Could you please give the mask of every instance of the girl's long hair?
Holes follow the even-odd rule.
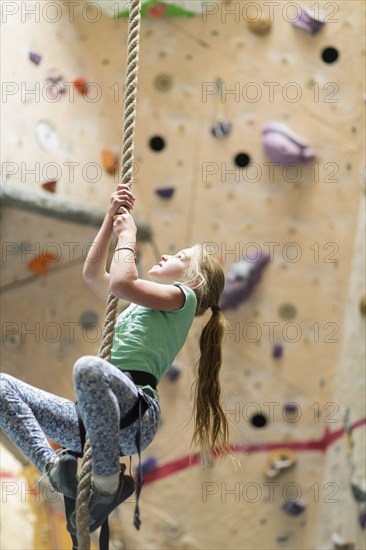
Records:
[[[194,431],[192,439],[192,449],[199,448],[203,458],[229,454],[229,428],[227,419],[220,403],[221,391],[219,376],[222,363],[222,343],[227,323],[223,314],[218,307],[225,284],[225,276],[221,265],[209,252],[204,244],[197,244],[192,247],[194,254],[185,281],[194,291],[197,298],[196,316],[203,315],[209,308],[214,307],[210,318],[203,328],[199,341],[200,351],[200,357],[198,363],[198,376],[194,384]]]

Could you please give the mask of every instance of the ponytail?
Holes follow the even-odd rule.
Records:
[[[195,382],[194,405],[194,432],[192,440],[192,448],[199,447],[203,458],[207,455],[229,454],[228,445],[229,431],[228,422],[220,404],[221,390],[219,376],[222,363],[222,343],[225,332],[226,324],[225,318],[218,306],[213,306],[211,317],[204,327],[199,340],[200,352],[200,358],[198,364],[198,377]]]
[[[227,322],[218,304],[219,304],[225,285],[225,275],[220,263],[215,259],[209,249],[210,243],[207,244],[197,244],[192,247],[193,253],[191,263],[187,273],[185,281],[194,291],[197,298],[196,317],[201,316],[211,307],[212,313],[210,318],[203,328],[199,341],[200,353],[197,378],[194,384],[194,406],[192,414],[194,418],[194,432],[192,438],[191,450],[199,447],[202,458],[229,454],[229,428],[226,416],[220,405],[221,391],[219,376],[222,363],[222,344]]]

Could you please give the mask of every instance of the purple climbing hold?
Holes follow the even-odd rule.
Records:
[[[231,133],[232,127],[231,123],[228,121],[218,121],[212,126],[211,131],[212,135],[218,139],[221,139],[227,136]]]
[[[145,474],[154,470],[157,468],[157,460],[153,457],[152,456],[147,458],[141,463],[142,471],[142,473]]]
[[[172,365],[167,372],[165,376],[170,382],[174,382],[180,377],[181,373],[181,371],[178,366],[173,363]]]
[[[256,257],[248,255],[232,265],[226,277],[226,282],[220,303],[221,310],[236,309],[239,305],[250,297],[261,278],[262,271],[268,263],[270,259],[269,255],[260,252],[259,257],[256,253]]]
[[[155,191],[158,196],[164,199],[168,199],[172,197],[175,191],[175,188],[173,187],[166,187],[162,188],[157,188]]]
[[[264,148],[269,158],[274,162],[285,165],[289,163],[308,163],[313,161],[315,157],[315,153],[304,140],[294,133],[287,125],[276,121],[272,121],[265,124],[262,128],[262,136]]]
[[[34,52],[30,52],[29,55],[29,59],[34,63],[37,65],[39,65],[41,61],[42,57],[41,55]]]
[[[305,504],[304,504],[299,501],[288,500],[283,504],[282,509],[283,511],[289,515],[293,516],[297,516],[303,513],[306,509],[306,508]]]
[[[278,343],[273,344],[272,355],[275,358],[279,358],[282,356],[283,352],[283,348],[282,344]]]
[[[314,35],[318,33],[324,25],[324,20],[320,17],[315,15],[315,13],[310,9],[305,7],[301,9],[299,16],[291,23],[295,26],[302,29],[308,33]]]
[[[366,512],[362,512],[359,516],[359,521],[360,527],[364,530],[365,530],[366,524]]]
[[[284,409],[286,413],[290,415],[297,414],[298,409],[297,404],[293,402],[289,402],[284,405]]]

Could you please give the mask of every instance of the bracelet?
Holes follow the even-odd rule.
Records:
[[[135,250],[133,248],[129,247],[119,247],[121,248],[116,248],[114,251],[114,253],[120,250],[127,250],[131,251],[134,255],[134,259],[136,260]]]

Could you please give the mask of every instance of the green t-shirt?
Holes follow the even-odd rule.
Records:
[[[169,312],[148,308],[131,303],[128,308],[119,315],[116,322],[110,362],[122,370],[136,370],[148,372],[155,376],[158,383],[168,370],[184,344],[195,315],[197,303],[197,299],[193,290],[182,283],[174,282],[174,286],[179,286],[186,296],[184,305],[181,309]],[[159,399],[158,393],[149,386],[143,386],[151,390],[156,399]]]

